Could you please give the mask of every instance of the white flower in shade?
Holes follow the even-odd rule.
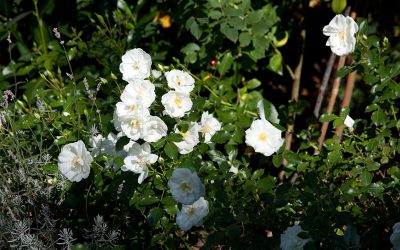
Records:
[[[133,116],[120,117],[119,119],[121,124],[121,129],[124,134],[130,139],[135,141],[143,137],[146,124],[146,120],[149,115],[149,110],[145,109],[142,114],[138,114]]]
[[[120,116],[117,115],[117,110],[115,109],[113,113],[113,119],[112,121],[116,130],[123,133],[122,130],[121,125],[121,121]]]
[[[165,124],[163,120],[156,116],[149,116],[146,118],[145,125],[143,135],[143,139],[147,142],[155,142],[167,135],[168,126]]]
[[[201,129],[201,131],[204,135],[205,141],[203,142],[208,143],[209,143],[211,139],[211,138],[215,133],[221,129],[221,124],[217,119],[212,116],[214,115],[207,113],[209,112],[203,112],[200,123]]]
[[[354,130],[353,126],[355,122],[349,115],[347,115],[344,121],[344,125],[349,128],[350,132],[352,132]]]
[[[303,250],[304,245],[308,242],[312,240],[310,239],[304,239],[299,237],[298,234],[302,232],[306,232],[298,225],[293,225],[295,226],[289,227],[281,234],[280,241],[280,248],[283,250]]]
[[[179,70],[177,70],[173,69],[173,70],[166,72],[165,71],[165,76],[168,83],[168,86],[178,92],[189,94],[194,88],[194,86],[195,80],[186,72]]]
[[[129,82],[129,83],[125,88],[122,94],[121,95],[121,101],[127,105],[143,106],[143,107],[148,108],[154,101],[156,96],[155,91],[155,86],[150,81],[141,79],[135,79],[127,82]]]
[[[156,162],[158,158],[158,156],[154,154],[151,154],[151,149],[149,144],[145,143],[142,145],[136,143],[131,146],[127,156],[125,157],[124,162],[124,166],[120,170],[126,171],[128,170],[140,174],[138,181],[139,184],[143,182],[143,181],[148,175],[148,169],[147,164],[152,164]]]
[[[209,208],[208,201],[206,200],[202,197],[201,197],[191,205],[183,205],[181,210],[177,212],[176,223],[179,227],[181,229],[186,231],[188,230],[193,226],[201,226],[203,223],[203,219],[209,212]]]
[[[93,156],[97,156],[101,154],[115,155],[116,151],[115,150],[115,146],[117,141],[117,137],[118,136],[113,133],[109,133],[106,139],[100,134],[96,135],[98,136],[93,136],[89,138],[89,143],[91,147],[91,152]]]
[[[181,154],[187,154],[193,151],[194,147],[199,143],[199,126],[196,122],[191,122],[187,131],[185,132],[181,132],[177,129],[175,129],[175,132],[181,134],[182,136],[183,141],[179,142],[174,142],[174,144],[178,147],[180,155]]]
[[[205,187],[198,176],[197,176],[196,172],[192,172],[190,169],[184,168],[175,168],[168,182],[169,187],[172,195],[175,200],[183,204],[188,205],[192,203],[197,200],[205,194]]]
[[[93,160],[92,156],[90,154],[86,148],[85,144],[80,140],[76,142],[64,145],[58,157],[58,165],[59,169],[64,176],[71,181],[78,182],[88,177],[90,173],[90,166]]]
[[[395,250],[400,250],[400,222],[398,222],[393,225],[393,232],[390,237],[390,240]]]
[[[150,55],[141,49],[137,48],[127,51],[122,57],[122,62],[119,67],[120,71],[123,75],[123,80],[127,81],[137,79],[144,79],[150,76],[150,73],[152,61]]]
[[[284,141],[281,136],[281,131],[273,126],[270,122],[264,119],[259,119],[253,121],[250,128],[245,131],[245,140],[246,144],[253,147],[256,152],[264,154],[265,156],[269,156],[279,150],[282,145]]]
[[[358,30],[358,26],[356,22],[350,17],[345,17],[340,14],[334,17],[327,26],[323,27],[323,34],[330,37],[327,42],[326,45],[331,47],[332,52],[339,56],[347,55],[353,52],[355,48],[356,39],[354,35]]]
[[[169,92],[163,95],[161,101],[165,109],[165,113],[171,117],[182,117],[186,114],[184,113],[188,111],[192,108],[192,102],[188,94],[178,92],[174,91],[169,91]]]

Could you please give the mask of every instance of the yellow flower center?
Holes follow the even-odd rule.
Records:
[[[341,40],[345,40],[346,32],[344,31],[342,31],[338,33],[338,35]]]
[[[138,63],[133,63],[132,66],[133,70],[139,70],[139,68],[140,68]]]
[[[195,209],[193,208],[189,208],[187,212],[187,213],[189,216],[193,216],[195,213]]]
[[[83,162],[81,158],[77,156],[75,156],[72,161],[72,167],[75,168],[79,167],[79,166],[83,165]]]
[[[174,101],[177,106],[178,106],[182,104],[182,99],[178,97],[176,97]]]
[[[266,141],[268,137],[267,136],[265,133],[260,133],[259,136],[259,140],[262,141]]]
[[[210,133],[211,132],[211,128],[207,123],[205,126],[204,124],[203,131],[205,133]]]
[[[139,129],[140,125],[140,122],[137,120],[132,120],[130,124],[132,129],[137,128],[135,129]]]
[[[136,106],[135,105],[131,105],[129,108],[129,112],[134,113],[136,110]]]
[[[180,186],[180,188],[184,191],[190,191],[191,190],[191,186],[187,183],[182,183]]]
[[[179,77],[178,77],[176,77],[175,82],[179,87],[181,83],[181,81]]]

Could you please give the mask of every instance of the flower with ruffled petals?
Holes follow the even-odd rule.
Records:
[[[86,148],[85,144],[80,140],[76,142],[64,145],[58,157],[58,165],[59,169],[64,176],[71,181],[78,182],[88,177],[90,173],[90,166],[93,160],[92,156],[90,154]]]
[[[148,116],[145,121],[145,125],[142,137],[147,142],[155,142],[167,135],[168,126],[165,124],[163,120],[156,116]]]
[[[295,226],[289,227],[282,233],[280,238],[281,240],[280,244],[280,248],[283,250],[303,250],[304,245],[308,242],[312,240],[310,239],[304,239],[299,237],[298,234],[302,232],[306,232],[298,225],[293,225]]]
[[[156,162],[158,158],[158,156],[154,154],[151,154],[151,149],[149,144],[145,143],[142,145],[135,143],[131,147],[127,155],[124,160],[124,166],[120,170],[126,171],[128,170],[140,174],[138,181],[139,184],[143,182],[143,181],[148,175],[148,169],[147,164],[152,164]]]
[[[356,39],[354,35],[358,30],[358,26],[356,22],[350,17],[345,17],[340,14],[334,17],[327,26],[323,27],[323,34],[330,37],[327,42],[326,45],[331,47],[332,52],[339,56],[347,55],[353,52],[355,48]]]
[[[176,222],[180,229],[187,231],[188,230],[193,226],[201,226],[203,223],[203,219],[209,212],[209,208],[208,201],[206,200],[202,197],[201,197],[191,205],[183,205],[181,210],[177,212]]]
[[[191,204],[202,196],[204,196],[205,191],[205,187],[198,176],[197,176],[196,172],[193,172],[189,169],[185,168],[175,168],[168,182],[169,187],[172,195],[175,200],[183,204],[187,205]]]
[[[175,117],[179,118],[184,116],[186,112],[190,110],[192,107],[192,102],[188,94],[178,92],[174,91],[169,91],[169,92],[163,95],[161,101],[165,109],[165,113],[171,117],[175,118]]]
[[[245,140],[246,144],[253,147],[256,152],[264,154],[265,156],[269,156],[279,150],[282,145],[284,141],[281,136],[281,131],[273,126],[270,122],[264,119],[259,119],[253,121],[250,128],[245,131]]]
[[[390,240],[395,250],[400,250],[400,222],[398,222],[393,225],[393,231],[390,237]]]
[[[194,86],[195,80],[187,72],[179,70],[173,69],[173,70],[166,72],[165,75],[166,78],[168,83],[168,86],[178,92],[189,94],[194,88]]]
[[[206,111],[207,112],[203,112],[200,123],[201,128],[201,132],[203,133],[205,141],[204,139],[205,144],[206,143],[209,143],[211,139],[212,136],[221,129],[221,123],[215,118],[214,118],[212,114],[210,114]]]
[[[150,55],[141,49],[137,48],[127,51],[122,57],[122,62],[119,67],[120,71],[123,75],[123,80],[128,81],[136,79],[144,79],[150,76],[150,73],[152,61]]]
[[[156,96],[155,91],[155,86],[150,81],[146,80],[139,79],[136,79],[129,81],[129,83],[125,88],[123,92],[120,97],[122,102],[128,105],[134,105],[138,106],[139,105],[145,108],[148,108],[154,101]]]
[[[146,124],[146,120],[149,115],[149,111],[146,109],[144,109],[142,114],[139,114],[132,116],[119,117],[118,119],[120,122],[120,126],[122,131],[126,136],[132,140],[136,141],[144,135],[144,131]]]
[[[181,132],[177,129],[176,128],[175,132],[181,134],[182,136],[183,141],[179,142],[174,142],[174,144],[178,147],[180,155],[181,154],[187,154],[193,151],[194,147],[199,143],[199,126],[196,122],[191,122],[187,131],[185,132]]]

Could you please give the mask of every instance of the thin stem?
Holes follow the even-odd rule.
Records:
[[[319,117],[321,107],[325,93],[330,77],[334,64],[336,57],[337,56],[333,53],[332,52],[329,58],[327,66],[324,74],[323,77],[322,83],[320,87],[319,92],[316,103],[314,109],[314,113],[315,117]]]
[[[340,82],[341,78],[340,77],[336,77],[334,81],[332,90],[327,109],[327,113],[330,114],[332,113],[335,105],[336,100],[339,90]],[[321,134],[318,140],[319,144],[319,148],[321,148],[324,140],[325,140],[326,135],[329,124],[328,122],[324,122],[321,128]],[[339,70],[343,67],[345,62],[346,56],[341,56],[339,59],[338,66],[338,70]]]

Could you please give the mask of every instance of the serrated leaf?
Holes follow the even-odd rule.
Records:
[[[371,118],[372,122],[377,126],[382,125],[386,123],[388,119],[386,114],[385,114],[381,108],[378,108],[377,110],[372,113]]]
[[[163,214],[163,210],[161,208],[157,207],[151,209],[147,218],[147,221],[150,227],[154,229],[159,221]]]
[[[278,52],[271,57],[269,61],[269,66],[268,68],[272,71],[280,75],[282,75],[282,71],[283,67],[282,62],[282,55]]]
[[[251,37],[249,32],[241,32],[239,36],[239,39],[240,47],[245,47],[249,45],[251,41]]]
[[[322,114],[319,120],[321,122],[329,122],[334,120],[338,118],[336,115],[332,114]]]
[[[193,21],[191,25],[190,26],[190,31],[193,36],[198,40],[200,37],[202,33],[198,24],[197,21]]]
[[[343,66],[345,67],[343,67],[336,72],[336,76],[342,78],[352,71],[353,69],[353,67]]]
[[[360,176],[360,180],[363,185],[366,186],[370,184],[372,180],[372,176],[373,178],[372,174],[367,171],[365,171],[361,173]]]
[[[164,151],[169,158],[173,159],[173,160],[178,158],[178,150],[177,146],[173,143],[169,142],[167,142],[164,147]]]

